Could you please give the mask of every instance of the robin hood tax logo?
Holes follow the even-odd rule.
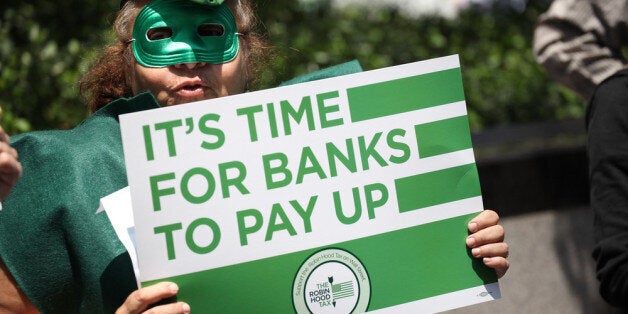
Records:
[[[310,256],[300,267],[295,277],[293,288],[293,303],[297,313],[361,313],[367,310],[370,299],[370,283],[367,271],[357,257],[346,251],[339,249],[324,249]]]

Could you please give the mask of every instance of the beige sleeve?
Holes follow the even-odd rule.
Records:
[[[621,47],[626,44],[626,20],[628,16],[628,0],[555,0],[547,12],[541,15],[535,30],[533,48],[537,61],[545,67],[551,77],[574,91],[586,99],[590,98],[597,84],[624,67],[626,61],[621,55]]]

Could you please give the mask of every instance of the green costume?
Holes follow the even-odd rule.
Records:
[[[158,107],[152,95],[145,93],[130,99],[120,99],[109,104],[84,121],[74,129],[65,131],[43,131],[14,136],[12,145],[18,150],[23,169],[22,176],[5,202],[0,214],[0,256],[20,287],[37,308],[44,313],[111,313],[122,304],[128,295],[137,288],[130,257],[118,238],[105,213],[96,213],[101,198],[127,186],[127,182],[118,117],[121,114],[150,109]],[[285,85],[362,71],[358,62],[350,62],[289,81]]]
[[[91,116],[73,130],[35,132],[14,136],[12,145],[18,150],[24,169],[23,174],[4,204],[4,208],[0,213],[0,255],[18,284],[33,303],[43,312],[73,313],[80,312],[84,313],[113,312],[136,287],[129,256],[120,242],[115,240],[116,235],[105,213],[96,214],[101,198],[127,186],[119,125],[117,118],[119,114],[158,107],[150,94],[143,94],[130,100],[122,99],[111,103]]]

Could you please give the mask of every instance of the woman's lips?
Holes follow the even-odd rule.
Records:
[[[200,95],[204,95],[206,90],[208,87],[202,84],[198,83],[193,83],[195,84],[185,84],[181,85],[175,89],[176,93],[181,96],[184,97],[195,97]]]

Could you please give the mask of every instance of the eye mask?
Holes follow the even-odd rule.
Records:
[[[137,16],[133,30],[133,49],[136,60],[142,65],[148,67],[164,67],[176,64],[199,62],[205,62],[219,64],[231,61],[237,56],[239,45],[237,29],[235,18],[227,5],[220,0],[154,0],[145,6]]]

